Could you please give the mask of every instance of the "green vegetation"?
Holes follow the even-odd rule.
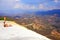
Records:
[[[0,17],[0,20],[4,20],[4,18],[2,17]]]
[[[12,21],[12,19],[7,17],[6,20],[8,21]],[[0,20],[4,20],[4,17],[0,17]]]

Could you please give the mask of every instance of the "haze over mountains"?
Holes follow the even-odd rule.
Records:
[[[18,15],[16,16],[23,14],[32,14],[33,13],[37,15],[51,15],[56,14],[60,15],[60,9],[54,9],[54,10],[42,11],[22,11],[18,10],[20,11],[14,10],[12,10],[6,13],[7,12],[0,11],[0,16],[13,16]]]

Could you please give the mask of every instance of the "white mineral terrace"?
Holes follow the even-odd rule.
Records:
[[[3,22],[5,21],[0,21],[0,40],[52,40],[42,35],[28,29],[16,23],[11,21],[7,21],[7,24],[11,24],[13,26],[9,27],[4,27],[4,26]]]

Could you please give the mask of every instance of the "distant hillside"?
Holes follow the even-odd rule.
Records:
[[[59,14],[60,16],[60,9],[57,9],[55,10],[44,11],[38,11],[34,13],[37,15],[48,15]]]
[[[59,14],[60,16],[60,9],[54,9],[54,10],[42,11],[33,11],[35,12],[31,11],[33,12],[29,11],[22,11],[22,13],[18,11],[15,13],[15,11],[11,11],[10,13],[5,13],[0,11],[0,16],[13,16],[17,15],[18,17],[18,15],[27,14],[32,14],[33,13],[37,15],[48,15]]]

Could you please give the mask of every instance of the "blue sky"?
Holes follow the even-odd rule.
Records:
[[[33,11],[42,10],[42,11],[46,10],[45,11],[47,10],[60,9],[60,0],[0,0],[0,11],[7,12],[11,11],[12,10],[17,11],[18,10],[22,11],[20,10],[28,11],[26,10]]]

